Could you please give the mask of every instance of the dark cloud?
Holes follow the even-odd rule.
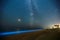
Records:
[[[52,2],[56,7],[56,8],[60,9],[60,0],[51,0]]]
[[[60,0],[56,0],[56,6],[58,10],[58,15],[60,21]]]
[[[7,3],[8,5],[8,0],[0,0],[0,3],[2,7],[6,5]]]
[[[7,3],[8,5],[8,0],[0,0],[0,31],[3,30],[2,26],[2,22],[3,10],[6,5]]]
[[[60,10],[60,0],[56,0],[56,5],[59,10]]]
[[[58,17],[59,21],[60,19],[60,0],[52,0],[53,2],[53,3],[57,9]]]

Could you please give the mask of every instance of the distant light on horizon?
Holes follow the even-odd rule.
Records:
[[[55,24],[51,25],[50,29],[55,28],[60,28],[60,24]]]

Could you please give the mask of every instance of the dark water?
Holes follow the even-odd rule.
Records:
[[[31,27],[29,26],[25,27],[27,26],[23,27],[11,26],[3,26],[5,27],[0,27],[0,32],[7,32],[16,31],[21,30],[19,31],[30,30],[40,29],[44,29],[43,28],[35,27]]]

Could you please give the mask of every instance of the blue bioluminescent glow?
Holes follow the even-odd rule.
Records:
[[[35,30],[32,30],[20,31],[8,32],[6,32],[0,33],[0,36],[4,36],[16,34],[20,34],[29,32],[33,32],[42,30],[43,29],[39,29]]]

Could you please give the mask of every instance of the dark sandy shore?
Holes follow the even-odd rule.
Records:
[[[18,34],[10,36],[3,37],[1,40],[60,40],[60,29],[45,29],[43,30],[34,32],[22,34]]]

